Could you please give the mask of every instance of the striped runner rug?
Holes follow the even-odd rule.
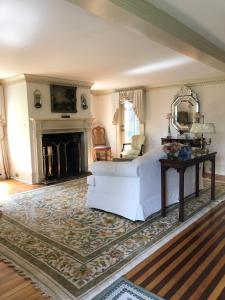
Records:
[[[187,228],[166,244],[160,249],[137,266],[126,275],[126,278],[135,284],[140,286],[165,299],[178,300],[180,299],[185,300],[189,299],[198,300],[220,300],[225,299],[225,202],[221,204]]]

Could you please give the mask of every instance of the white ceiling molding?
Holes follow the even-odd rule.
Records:
[[[146,90],[147,91],[155,89],[167,88],[174,87],[179,87],[185,85],[192,87],[197,86],[201,86],[217,84],[225,84],[225,77],[217,77],[219,78],[203,79],[198,79],[190,81],[179,81],[171,83],[153,86],[142,86],[141,88]],[[123,90],[130,90],[138,88],[136,87],[125,87],[127,88],[123,88],[111,90],[91,90],[91,94],[97,96],[110,94]]]
[[[192,87],[198,86],[202,86],[218,84],[225,84],[225,77],[220,77],[216,78],[204,79],[199,79],[187,81],[179,81],[171,83],[159,85],[151,86],[147,86],[147,90],[157,89],[175,87],[179,87],[185,85]]]
[[[117,90],[113,89],[108,89],[110,90],[91,90],[91,95],[98,96],[111,94],[115,92]]]
[[[91,88],[91,87],[93,84],[93,82],[88,82],[73,80],[59,78],[44,76],[29,74],[22,74],[20,75],[11,77],[4,79],[1,80],[0,84],[6,85],[9,84],[21,81],[32,82],[38,83],[57,84],[74,86],[81,87]]]
[[[225,70],[225,51],[219,48],[215,45],[174,18],[148,2],[144,0],[66,0],[83,8],[96,15],[117,23],[118,24],[122,25],[131,30],[137,32],[170,48],[203,63],[204,63],[224,72]]]

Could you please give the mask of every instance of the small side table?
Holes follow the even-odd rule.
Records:
[[[179,173],[179,221],[182,222],[184,221],[184,175],[186,168],[195,165],[196,172],[195,195],[197,198],[199,195],[199,164],[206,161],[211,161],[212,166],[211,171],[211,200],[215,200],[215,163],[217,151],[212,153],[205,154],[186,160],[181,160],[161,159],[159,160],[161,165],[161,213],[162,217],[166,217],[166,207],[167,203],[166,198],[166,171],[171,168],[176,169]]]

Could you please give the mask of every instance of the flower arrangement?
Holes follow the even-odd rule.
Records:
[[[171,142],[173,143],[168,143],[163,145],[163,150],[167,155],[169,159],[174,159],[178,157],[179,153],[179,152],[181,149],[181,144],[176,142]]]

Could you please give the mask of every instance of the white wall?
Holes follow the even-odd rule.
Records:
[[[216,129],[216,135],[211,135],[212,141],[210,149],[218,152],[216,164],[216,173],[218,174],[225,175],[225,83],[220,83],[216,84],[210,84],[191,87],[198,94],[200,102],[200,110],[205,116],[205,121],[215,123]],[[161,137],[166,137],[167,135],[168,122],[165,115],[170,112],[173,99],[181,87],[172,87],[151,89],[147,91],[146,96],[145,123],[146,145],[146,151],[151,148],[161,145]],[[113,108],[114,103],[113,100],[113,94],[109,95],[93,96],[93,104],[95,108],[94,115],[98,121],[104,125],[107,131],[111,136],[109,140],[112,147],[115,147],[115,136],[116,132],[112,124],[112,120],[114,111]],[[175,136],[179,133],[171,126],[173,136]]]
[[[7,134],[9,151],[10,173],[12,178],[16,178],[20,180],[28,182],[32,182],[31,152],[30,147],[29,121],[28,114],[27,91],[26,82],[17,82],[15,83],[10,83],[4,87],[4,93],[6,105],[7,130]]]

